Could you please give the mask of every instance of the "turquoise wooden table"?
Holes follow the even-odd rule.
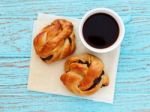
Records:
[[[0,0],[0,67],[0,112],[150,112],[150,0],[94,0],[28,0]],[[36,17],[38,12],[42,12],[54,14],[62,16],[68,16],[76,18],[81,18],[85,12],[91,9],[98,7],[107,7],[112,9],[119,13],[124,20],[126,29],[125,37],[121,48],[121,52],[119,64],[119,68],[117,73],[116,88],[114,102],[114,104],[100,103],[90,101],[77,98],[67,97],[61,96],[27,91],[27,83],[29,71],[29,65],[31,49],[31,41],[33,21]]]

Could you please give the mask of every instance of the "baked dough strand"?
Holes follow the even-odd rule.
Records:
[[[100,88],[109,84],[109,80],[108,75],[107,76],[104,72],[104,65],[100,59],[90,54],[82,54],[84,55],[74,56],[71,57],[66,61],[65,66],[65,72],[60,78],[64,85],[71,91],[76,94],[81,96],[90,95],[94,93]]]
[[[70,22],[66,20],[62,19],[56,19],[49,25],[42,29],[41,33],[40,33],[35,37],[34,42],[34,47],[37,54],[38,55],[39,55],[41,59],[47,63],[50,63],[64,58],[68,56],[74,52],[75,48],[75,35],[73,29],[73,24]]]

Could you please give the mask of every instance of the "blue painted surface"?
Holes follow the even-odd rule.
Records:
[[[0,112],[61,112],[109,112],[107,111],[116,112],[150,112],[150,0],[128,0],[124,1],[120,0],[58,0],[60,1],[53,0],[0,0],[0,67]],[[125,23],[126,30],[126,34],[122,45],[118,71],[117,76],[115,97],[113,105],[104,103],[99,103],[81,99],[77,98],[67,97],[55,95],[32,92],[27,91],[27,81],[29,70],[29,63],[31,47],[31,40],[33,20],[36,18],[38,12],[52,13],[53,14],[78,18],[82,17],[86,11],[97,7],[107,7],[112,9],[119,13],[123,19]]]

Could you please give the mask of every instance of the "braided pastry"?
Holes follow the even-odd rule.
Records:
[[[52,25],[49,25],[42,29],[41,33],[40,33],[35,37],[34,42],[34,47],[36,52],[40,57],[41,59],[47,63],[50,63],[64,58],[73,53],[75,49],[75,35],[73,30],[73,26],[72,23],[66,20],[62,19],[57,19],[50,24]]]
[[[60,78],[64,85],[71,91],[76,94],[81,96],[90,95],[94,93],[100,88],[109,84],[109,80],[108,76],[104,74],[104,66],[101,60],[94,56],[90,54],[85,54],[78,56],[74,56],[68,59],[65,64],[65,72]]]

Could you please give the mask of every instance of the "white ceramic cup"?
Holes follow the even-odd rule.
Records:
[[[117,13],[110,9],[106,8],[95,8],[97,9],[93,9],[87,12],[83,17],[80,23],[79,30],[79,35],[81,40],[85,47],[94,52],[101,53],[106,53],[111,51],[118,47],[121,43],[124,37],[125,31],[124,23],[123,22],[121,18]],[[83,26],[86,20],[91,16],[95,14],[96,14],[99,13],[103,13],[107,14],[111,16],[115,19],[118,24],[119,28],[119,34],[117,40],[110,46],[106,48],[101,48],[103,49],[99,48],[95,48],[89,45],[85,40],[83,34]]]

